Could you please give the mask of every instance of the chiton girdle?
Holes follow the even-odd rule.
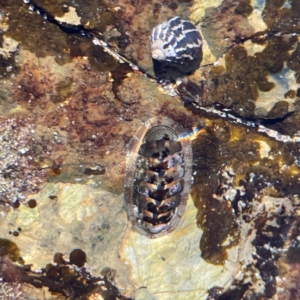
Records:
[[[138,130],[130,142],[128,151],[125,185],[125,205],[129,221],[133,223],[133,229],[144,235],[153,238],[162,236],[174,230],[179,223],[183,215],[188,198],[190,189],[192,174],[192,152],[191,143],[184,127],[169,118],[163,117],[157,117],[149,120]]]

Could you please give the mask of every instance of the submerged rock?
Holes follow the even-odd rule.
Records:
[[[1,213],[0,274],[5,279],[0,286],[1,297],[11,293],[22,298],[33,294],[37,298],[58,299],[65,296],[107,299],[129,299],[133,297],[151,299],[196,299],[291,298],[298,291],[299,267],[299,142],[299,12],[297,0],[286,2],[246,0],[200,1],[132,1],[128,0],[73,2],[72,8],[61,2],[50,1],[22,3],[4,0],[0,14],[1,42],[0,61],[1,153]],[[124,182],[128,144],[138,129],[152,117],[166,117],[183,126],[193,149],[193,184],[186,211],[177,228],[165,236],[152,240],[132,230],[124,209]],[[203,37],[203,60],[195,72],[187,78],[177,78],[184,73],[168,66],[162,71],[172,75],[170,85],[159,84],[154,80],[155,70],[151,57],[149,39],[152,28],[176,15],[191,20]],[[48,289],[60,295],[51,295]]]

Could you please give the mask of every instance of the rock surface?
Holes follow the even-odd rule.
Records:
[[[176,1],[115,0],[111,1],[73,1],[71,7],[60,1],[16,1],[4,0],[0,12],[0,99],[1,117],[0,236],[0,297],[48,299],[159,299],[295,299],[299,293],[299,223],[300,159],[299,118],[300,76],[299,57],[300,13],[297,1],[248,0]],[[164,237],[149,239],[132,230],[124,209],[124,181],[129,141],[144,122],[156,116],[165,116],[182,125],[192,143],[193,153],[193,184],[186,211],[178,228]],[[189,18],[201,32],[204,40],[202,65],[192,74],[185,74],[183,69],[169,65],[157,73],[150,54],[149,37],[154,26],[175,15]],[[153,79],[158,74],[159,83]]]

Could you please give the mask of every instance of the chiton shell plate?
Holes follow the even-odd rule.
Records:
[[[182,218],[188,198],[191,184],[192,172],[192,152],[191,143],[187,131],[181,125],[166,117],[157,117],[149,120],[138,130],[130,142],[128,151],[125,184],[125,204],[128,217],[136,231],[151,238],[155,238],[167,234],[176,228]]]

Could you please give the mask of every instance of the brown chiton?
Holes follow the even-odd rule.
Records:
[[[127,166],[125,184],[125,202],[128,218],[132,223],[135,230],[151,238],[155,238],[166,234],[174,230],[179,223],[183,215],[189,194],[192,174],[192,154],[191,143],[185,129],[179,124],[170,119],[163,117],[157,117],[149,120],[140,128],[130,142],[127,160]]]

